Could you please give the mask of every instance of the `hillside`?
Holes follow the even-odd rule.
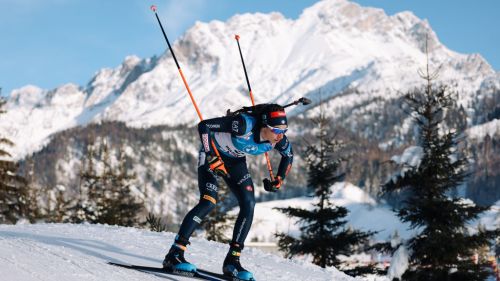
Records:
[[[288,102],[305,95],[314,101],[310,106],[289,108],[290,126],[288,136],[293,142],[296,160],[286,184],[288,192],[275,195],[263,194],[259,200],[280,199],[304,195],[302,152],[314,131],[309,120],[317,115],[321,102],[331,118],[329,130],[337,133],[336,137],[346,142],[347,180],[376,197],[391,171],[390,159],[415,143],[415,131],[403,104],[403,93],[423,84],[416,71],[426,64],[425,42],[428,35],[430,67],[441,70],[437,83],[445,83],[458,94],[457,111],[448,113],[447,125],[466,130],[466,145],[470,150],[471,174],[463,194],[481,204],[491,204],[500,199],[500,126],[500,75],[479,54],[460,54],[443,45],[429,23],[408,11],[388,16],[383,10],[359,5],[346,0],[322,0],[307,8],[295,19],[284,18],[280,13],[235,15],[226,21],[198,22],[172,45],[205,119],[222,115],[228,110],[250,104],[234,34],[239,34],[256,102]],[[116,147],[125,149],[130,170],[138,176],[135,184],[147,200],[149,209],[175,217],[196,199],[196,153],[200,142],[195,129],[197,118],[170,54],[167,50],[162,55],[143,58],[130,55],[117,67],[97,70],[86,85],[65,84],[54,89],[43,89],[30,85],[11,91],[6,108],[7,113],[0,116],[0,136],[10,138],[16,145],[8,151],[20,161],[23,172],[28,173],[33,166],[35,184],[46,187],[65,186],[69,196],[77,194],[78,176],[86,149],[90,142],[106,139]],[[253,180],[259,185],[265,175],[262,157],[249,159]],[[183,203],[171,198],[184,198]]]
[[[408,132],[402,123],[401,113],[386,110],[396,106],[391,106],[404,92],[422,83],[416,72],[426,64],[425,42],[428,35],[431,68],[441,67],[439,82],[450,84],[460,93],[459,103],[465,107],[471,126],[486,122],[490,112],[498,102],[499,76],[479,54],[461,54],[450,50],[440,42],[429,23],[408,11],[388,16],[383,10],[359,5],[346,0],[323,0],[304,10],[297,19],[288,19],[278,13],[236,15],[226,21],[198,22],[172,45],[205,118],[221,115],[229,108],[234,109],[250,103],[236,45],[233,35],[240,34],[242,47],[257,103],[273,101],[284,104],[305,95],[314,101],[310,107],[292,109],[289,114],[294,115],[316,107],[321,100],[330,101],[327,106],[332,115],[347,128],[361,131],[366,136],[375,137],[378,141],[399,145]],[[86,85],[66,84],[54,89],[43,89],[29,85],[11,92],[3,121],[0,125],[9,138],[16,140],[15,157],[21,158],[42,148],[55,133],[71,128],[104,121],[120,121],[134,127],[146,127],[157,125],[195,124],[197,117],[168,50],[161,55],[142,59],[135,56],[126,57],[120,66],[98,70]],[[383,116],[385,122],[377,122],[384,112],[392,112],[392,116]],[[488,99],[496,100],[491,109],[485,104]]]
[[[125,280],[132,281],[165,280],[155,276],[107,265],[107,261],[155,266],[159,266],[170,244],[174,237],[174,233],[157,233],[138,229],[99,225],[43,224],[34,225],[0,225],[0,275],[2,280],[23,281],[41,280],[54,281],[120,281]],[[242,257],[242,263],[254,271],[255,278],[260,281],[278,281],[329,280],[342,281],[361,280],[347,276],[333,268],[325,269],[306,263],[288,260],[254,249],[247,249]],[[192,261],[202,268],[219,272],[228,247],[219,243],[193,238],[186,258]],[[183,277],[170,277],[166,280],[191,280]]]

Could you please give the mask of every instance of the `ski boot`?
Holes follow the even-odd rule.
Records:
[[[255,281],[252,273],[242,267],[240,263],[240,256],[242,248],[235,244],[231,244],[230,250],[227,255],[224,261],[223,266],[223,271],[224,275],[229,276],[233,278],[232,280],[241,281]]]
[[[166,271],[176,273],[174,274],[193,277],[197,270],[196,266],[186,261],[184,257],[184,252],[187,246],[180,244],[177,240],[170,249],[163,262],[163,267]],[[188,244],[189,242],[185,243]]]

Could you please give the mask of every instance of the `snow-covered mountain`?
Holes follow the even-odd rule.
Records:
[[[205,118],[221,115],[229,108],[233,109],[250,104],[234,34],[239,35],[256,102],[288,102],[304,95],[310,98],[317,104],[320,98],[326,100],[339,96],[327,105],[333,117],[339,117],[341,113],[362,106],[365,112],[381,106],[380,101],[397,98],[406,90],[422,83],[416,71],[426,64],[425,45],[427,35],[431,68],[441,66],[440,81],[450,82],[460,93],[460,102],[468,111],[472,119],[478,113],[473,104],[479,89],[499,89],[500,75],[478,54],[460,54],[449,49],[441,43],[427,21],[418,18],[409,11],[387,16],[382,9],[364,7],[346,0],[323,0],[304,10],[297,19],[288,19],[279,13],[235,15],[227,21],[198,22],[173,44],[173,48]],[[116,68],[99,70],[86,86],[67,84],[51,90],[28,86],[12,91],[6,108],[8,113],[1,117],[0,130],[17,144],[12,153],[19,159],[43,147],[54,133],[91,122],[120,120],[131,126],[140,127],[164,124],[173,125],[183,123],[196,124],[197,117],[168,50],[162,56],[143,59],[130,55]],[[289,113],[296,114],[305,109],[295,108]]]

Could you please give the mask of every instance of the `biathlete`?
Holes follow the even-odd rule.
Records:
[[[216,205],[218,198],[217,192],[219,187],[217,181],[217,177],[222,177],[236,197],[239,205],[239,213],[237,217],[227,255],[223,263],[223,274],[242,280],[254,280],[252,273],[241,266],[240,261],[240,255],[253,220],[255,201],[254,185],[246,164],[246,155],[258,155],[276,149],[281,155],[281,161],[274,181],[264,180],[264,189],[273,192],[279,190],[292,165],[293,157],[292,146],[285,134],[288,128],[286,114],[284,108],[277,104],[261,104],[253,107],[249,110],[240,110],[228,116],[204,120],[197,125],[202,145],[199,153],[198,168],[198,183],[200,194],[200,199],[197,205],[189,211],[183,220],[175,240],[163,262],[164,269],[180,274],[196,272],[196,266],[186,261],[184,254],[191,235],[205,217]],[[211,144],[212,140],[221,157],[216,156]]]

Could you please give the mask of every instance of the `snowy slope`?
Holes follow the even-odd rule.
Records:
[[[381,203],[377,203],[371,196],[360,188],[347,182],[335,183],[332,189],[331,202],[337,206],[344,206],[350,211],[346,219],[348,222],[348,226],[365,231],[380,231],[373,237],[378,241],[390,241],[396,230],[400,239],[407,240],[415,235],[418,231],[410,229],[409,224],[401,222],[390,206]],[[289,218],[274,208],[282,208],[291,207],[307,209],[311,209],[314,202],[313,198],[306,197],[300,197],[291,199],[266,202],[256,204],[253,224],[247,239],[248,241],[269,242],[276,242],[274,235],[275,232],[284,232],[295,237],[299,235],[299,226],[294,218]],[[492,206],[490,210],[482,214],[478,220],[470,222],[469,227],[472,232],[476,231],[478,223],[483,225],[490,229],[500,226],[500,200]],[[236,213],[237,209],[230,211]],[[471,200],[466,201],[473,204]],[[232,233],[227,233],[228,237]]]
[[[475,126],[467,130],[467,133],[470,139],[476,139],[480,140],[483,139],[486,135],[490,135],[490,137],[493,137],[500,134],[500,121],[499,119],[495,119],[493,120],[488,122],[480,125]]]
[[[0,280],[19,281],[44,280],[51,281],[80,281],[163,280],[154,276],[106,265],[106,261],[138,264],[152,266],[159,266],[174,237],[174,233],[159,233],[133,228],[83,224],[78,225],[68,224],[41,224],[27,225],[0,225]],[[352,280],[370,280],[387,281],[386,277],[351,278],[333,268],[323,269],[301,260],[289,260],[248,247],[242,256],[242,262],[248,269],[252,270],[259,281],[272,280],[302,281],[325,280],[345,281]],[[397,228],[405,239],[408,234],[405,225],[398,224],[395,217],[388,214],[389,210],[379,206],[368,208],[374,202],[354,186],[347,184],[342,190],[338,184],[333,196],[334,202],[348,207],[351,212],[349,219],[355,227],[374,230],[383,230],[382,238]],[[249,237],[257,235],[263,237],[274,230],[285,231],[290,226],[289,234],[296,231],[292,223],[271,208],[274,207],[299,206],[306,207],[311,203],[311,199],[295,199],[256,204],[256,220]],[[207,241],[201,238],[192,238],[187,254],[187,259],[196,263],[199,267],[218,272],[227,250],[228,245]],[[481,218],[481,223],[487,226],[500,224],[500,201]],[[181,277],[176,277],[169,280],[189,280]]]
[[[479,220],[480,223],[488,229],[491,229],[500,228],[500,200],[491,206],[490,210],[489,210],[483,214]]]
[[[180,277],[174,277],[170,279],[163,279],[150,275],[106,265],[106,261],[130,263],[152,266],[160,265],[164,255],[174,237],[173,233],[157,233],[139,229],[97,225],[45,224],[33,225],[0,225],[0,279],[12,281],[29,281],[36,280],[59,281],[90,281],[179,280],[191,280]],[[283,259],[277,256],[252,249],[247,249],[242,256],[242,262],[248,269],[253,270],[257,281],[276,280],[296,281],[331,280],[339,281],[358,280],[341,273],[333,268],[325,269],[309,264]],[[219,272],[227,250],[227,245],[194,238],[187,254],[187,259],[195,262],[199,267]]]
[[[499,84],[500,77],[479,54],[457,54],[441,44],[427,21],[418,18],[409,11],[387,16],[382,9],[364,7],[346,0],[323,0],[308,8],[295,20],[285,18],[280,13],[235,15],[227,21],[198,22],[174,43],[174,49],[187,79],[205,118],[223,114],[229,108],[235,109],[250,104],[236,44],[233,34],[239,35],[256,102],[276,101],[283,104],[305,95],[317,102],[319,88],[324,99],[338,95],[347,89],[356,89],[360,94],[346,96],[329,105],[329,109],[336,114],[343,108],[349,108],[378,97],[389,99],[422,82],[415,71],[425,64],[424,43],[428,33],[432,67],[443,65],[440,81],[453,81],[456,88],[461,91],[461,103],[468,106],[478,88]],[[13,154],[19,158],[42,147],[51,134],[69,128],[103,120],[118,120],[137,127],[165,124],[194,123],[197,117],[168,50],[162,56],[143,59],[131,55],[117,68],[99,70],[84,87],[68,84],[52,90],[43,90],[31,85],[11,92],[7,108],[8,112],[1,120],[0,132],[17,142]],[[166,26],[169,19],[163,19]],[[155,24],[151,29],[159,29]]]
[[[409,226],[400,222],[389,206],[376,203],[374,199],[368,194],[358,187],[346,182],[334,184],[331,198],[331,202],[336,205],[346,207],[349,211],[347,218],[348,224],[354,228],[366,231],[381,231],[375,235],[375,239],[379,241],[388,241],[396,230],[403,239],[411,237],[413,232],[409,230]],[[312,198],[304,197],[285,200],[279,200],[261,203],[258,203],[255,208],[254,221],[247,239],[250,241],[271,242],[275,242],[274,232],[284,232],[297,237],[299,233],[299,225],[295,224],[295,219],[286,217],[283,213],[272,209],[277,207],[280,208],[293,207],[306,209],[310,209],[314,202]]]

